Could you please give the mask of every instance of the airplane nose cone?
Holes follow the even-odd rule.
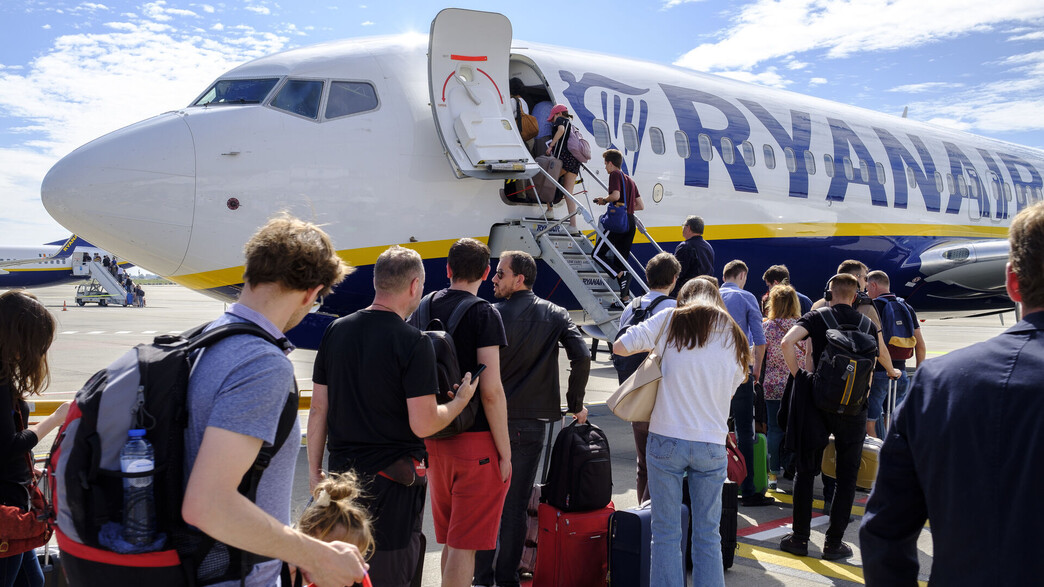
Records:
[[[163,275],[173,275],[182,263],[190,239],[194,208],[195,180],[195,158],[192,137],[185,121],[179,113],[168,113],[141,122],[106,135],[75,150],[53,166],[44,179],[41,190],[43,204],[52,217],[65,227],[94,244],[147,269]]]

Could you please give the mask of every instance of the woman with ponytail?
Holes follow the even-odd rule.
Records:
[[[693,585],[724,586],[724,581],[719,532],[722,486],[726,477],[726,449],[727,421],[733,392],[746,377],[751,353],[746,337],[730,316],[715,285],[708,280],[694,278],[681,288],[678,308],[662,312],[628,329],[614,345],[614,354],[626,355],[656,349],[662,358],[661,369],[663,376],[651,418],[647,452],[648,479],[652,505],[651,584],[669,587],[685,587],[685,570],[681,553],[683,535],[680,520],[682,480],[687,473],[692,507],[692,533]]]

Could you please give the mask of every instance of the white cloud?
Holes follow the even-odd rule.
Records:
[[[247,0],[247,4],[244,8],[249,11],[254,12],[258,14],[264,15],[268,15],[272,12],[268,7],[263,4],[253,4],[248,0]]]
[[[375,23],[371,21],[365,21],[361,23],[361,26],[373,26]]]
[[[166,7],[167,3],[163,0],[157,0],[157,1],[145,4],[142,8],[143,13],[146,17],[157,21],[168,22],[179,16],[199,18],[197,14],[193,11]]]
[[[810,86],[822,85],[828,83],[828,79],[821,77],[813,77],[808,82]]]
[[[48,24],[46,24],[41,27],[41,28],[45,30],[50,30],[52,27],[52,25]]]
[[[838,58],[866,51],[890,50],[916,46],[973,32],[988,30],[995,25],[1044,17],[1044,4],[1038,0],[1009,0],[994,3],[985,11],[980,0],[757,0],[742,9],[730,28],[720,32],[721,41],[699,45],[677,60],[676,65],[703,70],[748,70],[763,61],[813,50],[826,50],[829,57]]]
[[[218,31],[223,31],[225,27],[222,23],[214,23],[216,24],[212,25],[211,30]]]
[[[1044,31],[1036,31],[1010,37],[1006,40],[1011,41],[1031,41],[1044,40]]]
[[[56,223],[44,209],[39,196],[41,180],[49,168],[57,161],[55,157],[24,149],[0,149],[0,161],[3,161],[3,171],[0,175],[0,194],[3,194],[3,205],[0,209],[0,235],[2,235],[2,244],[38,244],[68,236],[68,231]]]
[[[668,0],[663,4],[662,9],[667,10],[683,4],[692,3],[702,2],[705,0]]]
[[[215,7],[207,4],[202,4],[200,6],[204,13],[213,14],[215,11]]]
[[[914,94],[931,92],[950,89],[961,88],[965,85],[961,83],[939,82],[923,82],[925,83],[910,84],[898,86],[888,89],[887,92],[909,93]]]
[[[784,88],[792,84],[792,81],[786,79],[778,73],[775,67],[770,67],[760,73],[754,73],[749,71],[733,70],[716,72],[717,75],[749,83],[753,83],[765,86],[779,88]]]
[[[83,3],[76,7],[77,10],[83,9],[81,10],[94,11],[103,10],[107,11],[110,9],[108,7],[102,4],[91,3]]]
[[[786,67],[791,70],[801,70],[807,68],[809,65],[809,63],[796,60],[792,59],[786,63]]]

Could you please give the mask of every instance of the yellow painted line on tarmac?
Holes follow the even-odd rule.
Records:
[[[738,556],[766,564],[780,566],[821,576],[864,584],[863,573],[861,568],[850,565],[808,557],[800,557],[772,548],[740,543],[737,552]]]
[[[793,495],[771,491],[770,491],[768,492],[778,500],[789,505],[793,505]],[[851,515],[862,516],[865,514],[865,507],[853,504]],[[818,499],[814,499],[812,506],[814,510],[822,510],[825,504],[823,500]]]

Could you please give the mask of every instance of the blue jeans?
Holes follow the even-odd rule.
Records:
[[[887,396],[890,380],[885,372],[875,370],[868,400],[868,411],[867,420],[876,422],[875,431],[878,438],[884,438],[885,428],[885,422],[892,416],[887,412]],[[905,370],[901,370],[902,374],[898,380],[896,392],[896,406],[898,406],[905,397],[909,381]]]
[[[739,385],[732,399],[731,407],[738,447],[746,462],[747,470],[747,475],[740,487],[741,498],[751,497],[757,494],[754,485],[754,457],[753,453],[754,437],[754,402],[755,398],[753,377],[748,377],[747,381]]]
[[[479,585],[496,585],[502,587],[518,587],[520,580],[518,569],[525,541],[528,504],[538,470],[548,423],[542,420],[530,419],[510,419],[508,423],[510,444],[512,453],[512,474],[503,509],[496,550],[477,551],[475,559],[474,584]]]
[[[767,411],[768,429],[767,437],[768,443],[769,467],[769,471],[777,474],[783,469],[782,454],[782,443],[784,436],[784,431],[779,425],[777,421],[777,414],[780,408],[782,400],[775,400],[765,399]]]
[[[43,587],[44,579],[34,548],[24,553],[8,557],[0,558],[0,587]]]
[[[683,440],[649,433],[647,447],[648,484],[652,502],[652,533],[650,585],[666,587],[685,587],[685,570],[682,558],[682,531],[680,517],[682,478],[687,473],[691,504],[693,585],[719,587],[724,587],[724,573],[719,528],[721,516],[721,502],[722,486],[726,478],[726,451],[724,445]]]

